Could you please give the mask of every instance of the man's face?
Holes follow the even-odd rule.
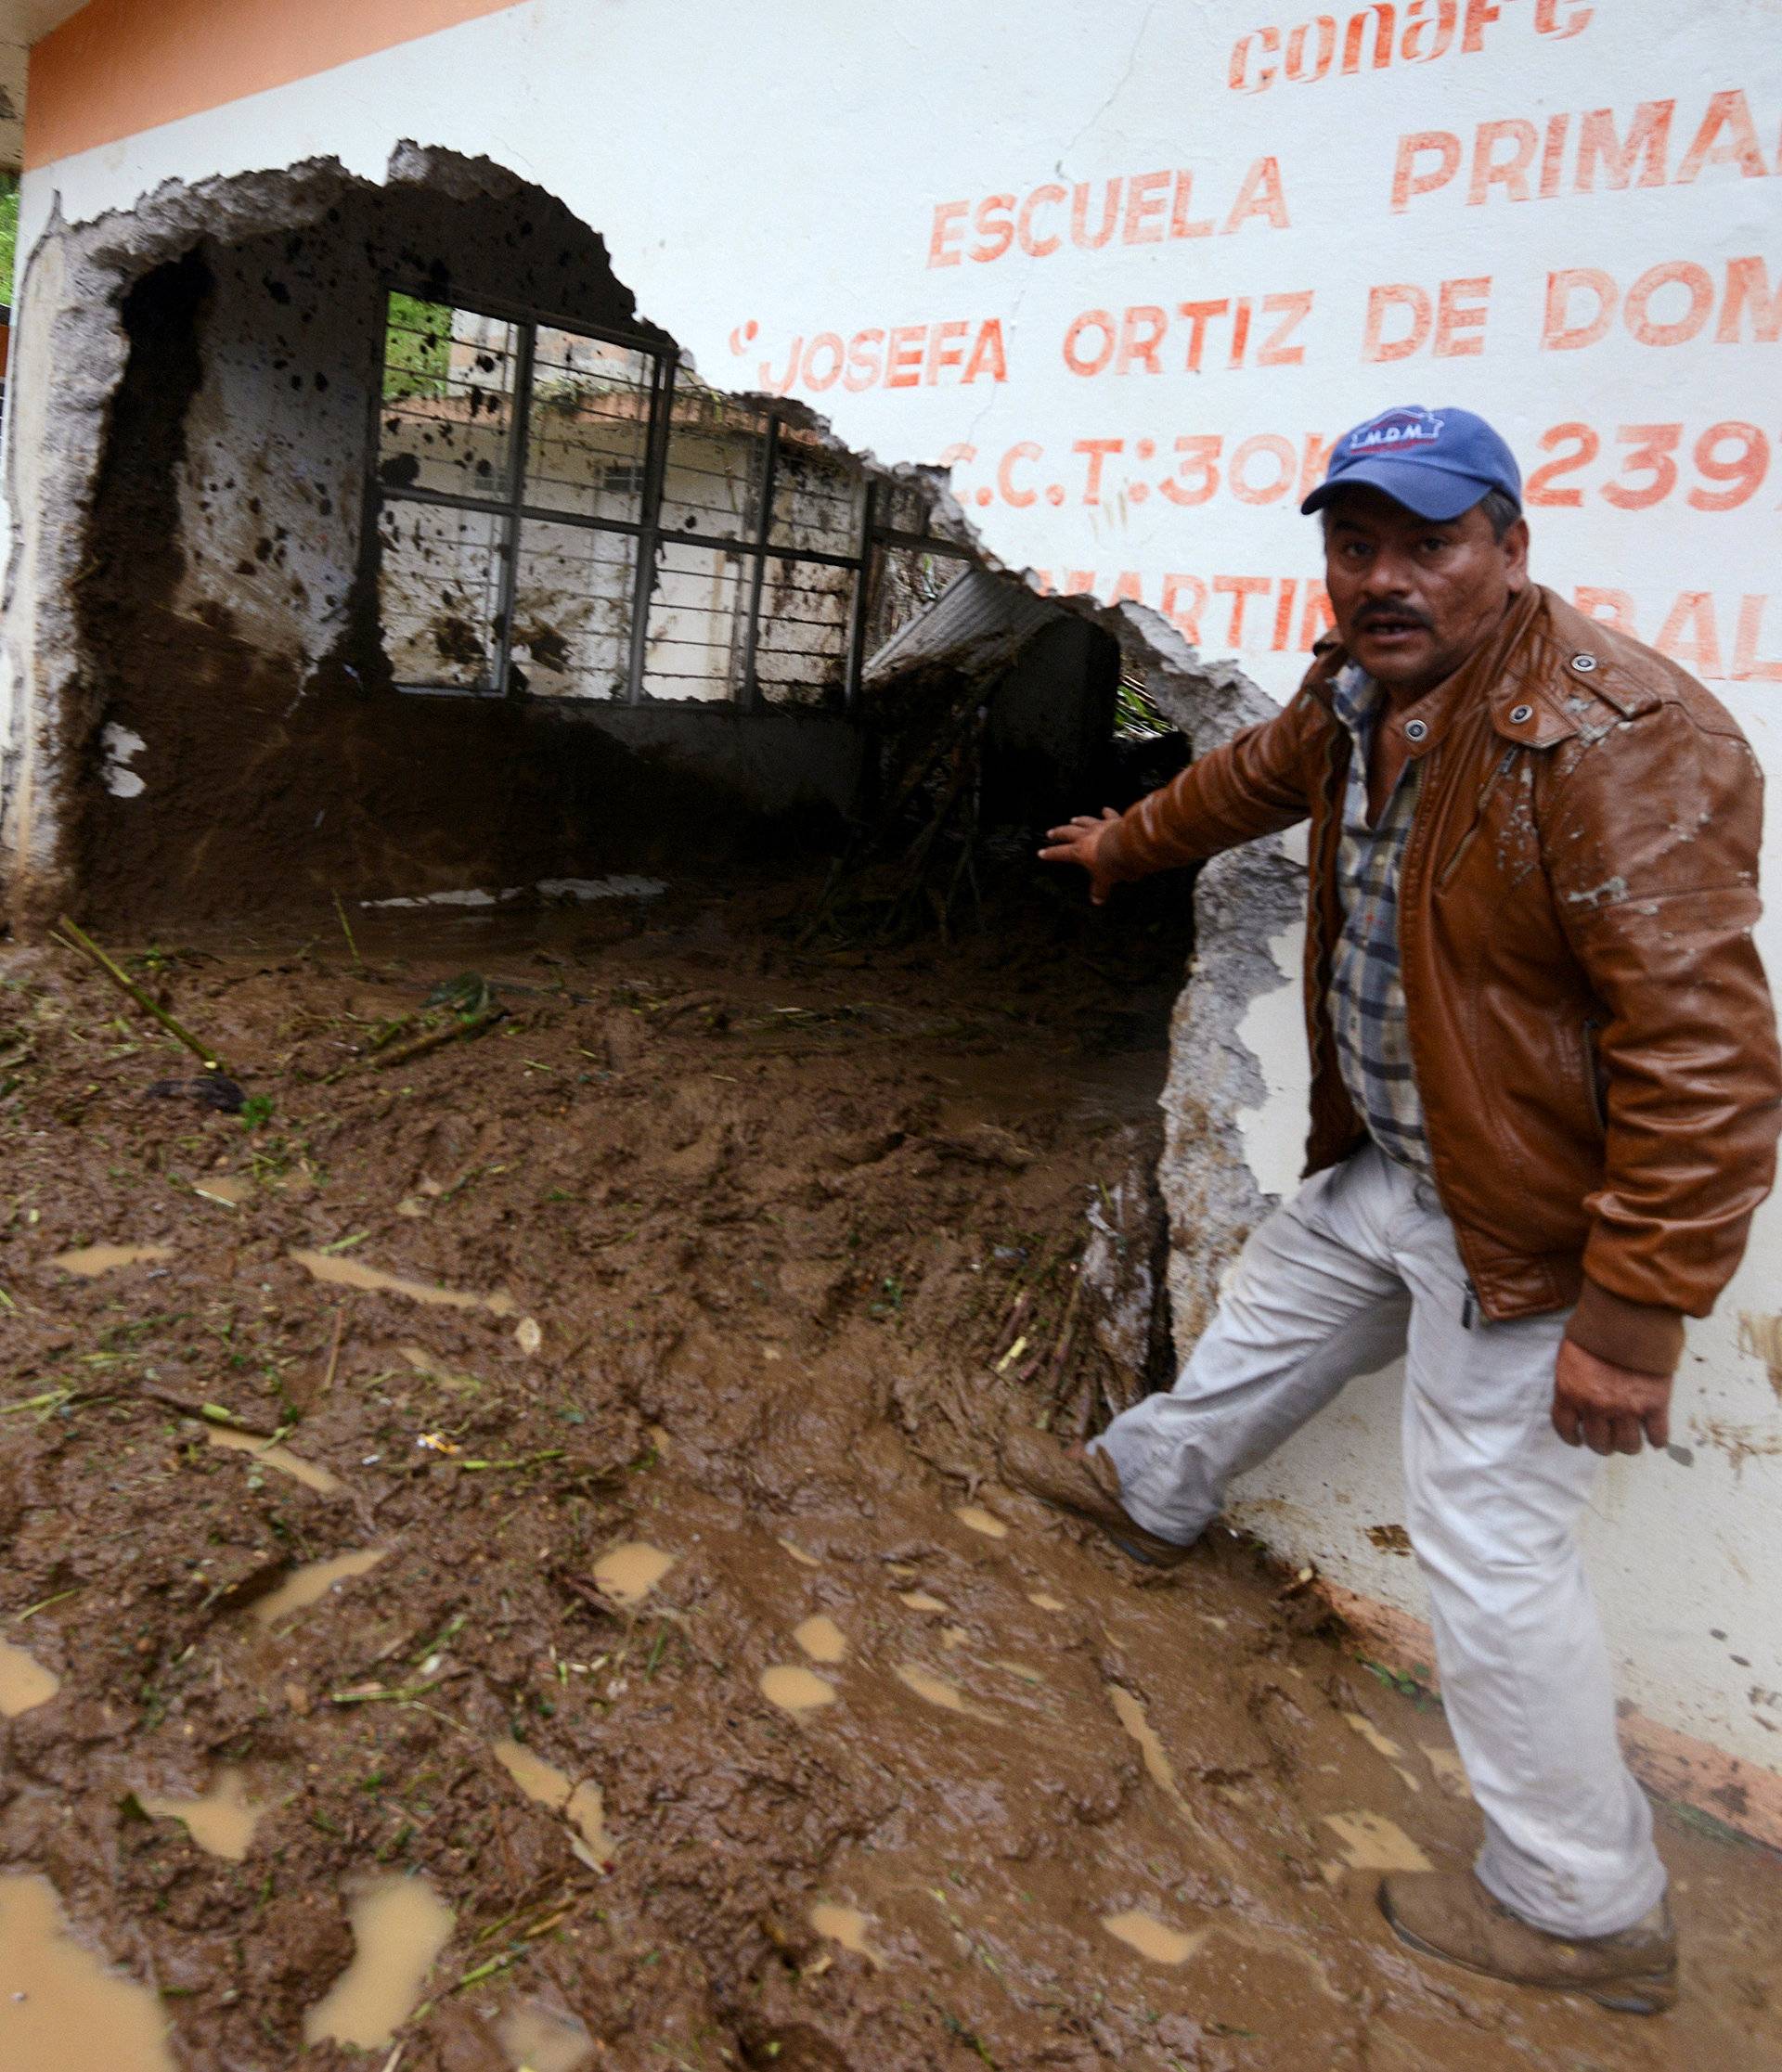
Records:
[[[1496,540],[1489,519],[1478,505],[1452,521],[1426,521],[1375,489],[1359,485],[1329,506],[1325,547],[1327,586],[1339,635],[1351,657],[1389,691],[1419,695],[1448,677],[1495,628],[1512,597],[1527,586],[1528,525],[1519,518]]]

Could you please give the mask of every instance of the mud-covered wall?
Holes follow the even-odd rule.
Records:
[[[108,409],[69,604],[69,692],[56,762],[62,837],[48,858],[55,885],[112,924],[157,913],[253,912],[335,894],[369,897],[691,864],[831,842],[854,786],[861,747],[855,728],[831,714],[672,711],[401,694],[390,686],[365,547],[368,456],[387,284],[543,309],[570,321],[643,330],[596,237],[550,199],[505,175],[419,152],[385,188],[316,170],[235,185],[230,206],[155,235],[151,214],[135,253],[97,255],[72,232],[76,280],[108,267],[123,365]]]

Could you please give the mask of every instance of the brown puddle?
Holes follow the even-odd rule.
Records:
[[[1103,1917],[1102,1924],[1107,1932],[1154,1963],[1176,1966],[1187,1961],[1207,1938],[1207,1931],[1189,1934],[1175,1930],[1143,1911],[1136,1909]]]
[[[343,1486],[331,1472],[295,1455],[281,1444],[213,1424],[204,1425],[207,1441],[221,1448],[252,1456],[265,1465],[291,1477],[315,1491],[324,1495],[337,1493]]]
[[[174,1256],[174,1247],[152,1243],[144,1245],[98,1244],[74,1250],[57,1255],[52,1263],[59,1268],[83,1278],[94,1278],[114,1269],[134,1265],[159,1263]]]
[[[1010,1528],[1005,1522],[983,1507],[972,1503],[954,1508],[953,1516],[971,1530],[992,1538],[999,1539],[1007,1538]]]
[[[290,1255],[319,1282],[365,1292],[392,1293],[425,1304],[461,1309],[485,1309],[494,1315],[506,1317],[518,1313],[513,1298],[502,1292],[487,1296],[439,1287],[372,1268],[361,1261],[318,1251],[294,1250]]]
[[[178,1798],[139,1791],[136,1800],[152,1819],[175,1818],[186,1826],[194,1843],[207,1853],[226,1860],[239,1862],[246,1858],[262,1809],[248,1799],[244,1773],[227,1766],[218,1772],[209,1790],[199,1797]]]
[[[351,1900],[349,1911],[355,1944],[355,1956],[323,1999],[304,2014],[304,2036],[310,2045],[329,2040],[362,2049],[382,2049],[420,2001],[427,1975],[454,1931],[454,1915],[444,1900],[420,1878],[391,1874],[366,1886]]]
[[[833,1703],[838,1695],[835,1686],[809,1670],[798,1666],[773,1666],[763,1671],[757,1680],[761,1692],[771,1703],[791,1713],[812,1710]]]
[[[298,1567],[278,1589],[253,1604],[253,1615],[259,1625],[268,1628],[290,1614],[316,1603],[339,1582],[368,1573],[387,1558],[388,1550],[361,1550]]]
[[[241,1207],[253,1197],[254,1190],[252,1181],[241,1176],[218,1175],[192,1182],[193,1191],[205,1199],[226,1206]]]
[[[927,1613],[945,1613],[949,1608],[946,1604],[930,1594],[920,1590],[898,1593],[899,1601],[910,1609]]]
[[[534,2007],[522,2007],[506,2014],[497,2027],[502,2048],[511,2058],[516,2072],[577,2072],[592,2059],[594,2045],[588,2029],[575,2016]]]
[[[1363,1715],[1357,1712],[1345,1711],[1340,1715],[1349,1728],[1392,1765],[1411,1791],[1421,1791],[1421,1782],[1406,1765],[1405,1753],[1401,1744],[1381,1731]]]
[[[113,1972],[67,1934],[57,1895],[47,1881],[35,1875],[0,1874],[0,2065],[11,2072],[176,2072],[158,2000],[150,1989]]]
[[[895,1666],[894,1674],[906,1687],[930,1705],[973,1718],[988,1721],[995,1716],[980,1710],[968,1702],[957,1686],[917,1664],[906,1663]]]
[[[509,1738],[494,1742],[492,1751],[524,1795],[566,1818],[578,1831],[588,1852],[576,1851],[578,1858],[597,1869],[605,1870],[614,1854],[603,1824],[603,1793],[589,1780],[577,1784],[523,1744]]]
[[[846,1638],[833,1621],[825,1615],[818,1615],[805,1620],[794,1629],[794,1638],[805,1654],[816,1662],[830,1665],[841,1663],[849,1652]]]
[[[678,1558],[644,1541],[621,1543],[607,1551],[594,1564],[593,1578],[605,1594],[622,1605],[638,1605],[676,1564]]]
[[[1336,1834],[1343,1846],[1343,1859],[1349,1868],[1367,1871],[1429,1871],[1434,1867],[1419,1847],[1395,1822],[1374,1811],[1358,1810],[1324,1816],[1324,1821]]]
[[[1423,1745],[1422,1752],[1440,1788],[1450,1795],[1469,1800],[1473,1795],[1464,1764],[1456,1751],[1438,1745]]]
[[[40,1664],[22,1647],[0,1640],[0,1717],[15,1718],[49,1701],[60,1690],[60,1679]]]
[[[1027,1601],[1036,1607],[1051,1613],[1061,1613],[1068,1609],[1065,1602],[1046,1591],[1028,1592]]]
[[[816,1933],[838,1943],[845,1949],[866,1959],[875,1965],[883,1965],[885,1961],[867,1940],[868,1916],[859,1910],[836,1903],[819,1901],[809,1906],[807,1918]]]

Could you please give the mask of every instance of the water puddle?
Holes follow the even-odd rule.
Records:
[[[603,1795],[599,1786],[590,1781],[576,1783],[525,1745],[510,1738],[493,1743],[493,1752],[517,1785],[529,1797],[562,1815],[578,1831],[587,1851],[575,1850],[579,1860],[602,1872],[610,1865],[614,1851],[604,1827]]]
[[[349,1913],[355,1943],[355,1956],[324,1998],[304,2014],[304,2035],[308,2044],[332,2040],[362,2049],[383,2049],[420,1999],[426,1976],[454,1931],[454,1916],[445,1901],[420,1879],[392,1874],[363,1888],[351,1901]]]
[[[1027,1602],[1038,1608],[1050,1613],[1062,1613],[1069,1608],[1065,1602],[1045,1591],[1028,1592]]]
[[[594,1565],[593,1578],[603,1593],[624,1606],[639,1604],[676,1564],[678,1558],[646,1542],[636,1541],[619,1544],[603,1554]]]
[[[518,1314],[514,1298],[502,1292],[487,1296],[436,1286],[376,1268],[355,1259],[311,1250],[293,1250],[290,1256],[320,1282],[364,1292],[390,1293],[425,1304],[459,1309],[484,1309],[502,1318]]]
[[[925,1592],[918,1590],[898,1593],[900,1602],[911,1609],[926,1613],[945,1613],[949,1608],[943,1602]]]
[[[512,2009],[500,2022],[497,2030],[503,2049],[511,2058],[516,2072],[578,2072],[592,2060],[594,2046],[588,2031],[575,2016],[534,2007]]]
[[[804,1653],[816,1662],[833,1665],[844,1661],[849,1649],[846,1638],[833,1621],[825,1615],[819,1615],[807,1619],[794,1629],[794,1638]]]
[[[788,1539],[781,1538],[778,1543],[794,1561],[805,1566],[814,1568],[820,1567],[821,1564],[818,1558]]]
[[[1344,1860],[1350,1869],[1384,1872],[1427,1872],[1434,1867],[1420,1847],[1390,1820],[1374,1811],[1358,1810],[1324,1816],[1324,1823],[1334,1831],[1342,1845]]]
[[[58,1255],[52,1263],[59,1268],[82,1278],[94,1278],[118,1268],[139,1264],[158,1264],[173,1257],[174,1254],[173,1246],[161,1244],[125,1245],[120,1244],[97,1244]]]
[[[369,1572],[387,1557],[388,1550],[370,1549],[355,1551],[301,1566],[289,1577],[283,1584],[252,1605],[253,1617],[264,1628],[269,1628],[284,1617],[316,1602],[340,1582]]]
[[[193,1191],[205,1199],[222,1205],[238,1208],[245,1205],[252,1197],[254,1190],[252,1180],[241,1176],[214,1175],[192,1182]]]
[[[954,1508],[953,1515],[971,1530],[994,1539],[1001,1539],[1008,1536],[1010,1528],[1005,1522],[983,1507],[972,1503]]]
[[[1152,1962],[1167,1965],[1178,1965],[1187,1961],[1207,1939],[1207,1930],[1191,1934],[1173,1929],[1148,1912],[1137,1909],[1102,1917],[1102,1924],[1106,1931]]]
[[[209,1443],[223,1449],[251,1455],[265,1465],[292,1478],[316,1493],[336,1494],[342,1486],[342,1481],[329,1471],[297,1456],[280,1444],[248,1434],[207,1423],[203,1428]]]
[[[1362,1714],[1346,1711],[1341,1716],[1349,1727],[1372,1748],[1389,1762],[1412,1792],[1421,1791],[1421,1782],[1406,1765],[1405,1752],[1401,1745],[1380,1731]]]
[[[817,1901],[809,1907],[807,1918],[818,1934],[834,1941],[852,1953],[861,1956],[876,1966],[882,1966],[885,1961],[867,1940],[868,1916],[859,1911],[835,1902]]]
[[[815,1709],[833,1703],[838,1694],[834,1685],[800,1666],[773,1666],[763,1671],[758,1680],[762,1694],[777,1706],[794,1713]]]
[[[157,1997],[150,1989],[110,1970],[99,1957],[78,1945],[67,1932],[57,1896],[48,1882],[35,1875],[0,1874],[0,2064],[17,2072],[176,2072]]]
[[[0,1717],[15,1718],[54,1698],[59,1690],[59,1678],[40,1664],[22,1647],[0,1640]]]
[[[138,1805],[153,1819],[178,1819],[187,1828],[194,1843],[207,1853],[226,1860],[239,1862],[246,1858],[262,1808],[248,1800],[244,1772],[227,1766],[218,1772],[209,1790],[199,1797],[179,1798],[142,1792],[136,1794]]]
[[[475,1376],[453,1371],[422,1347],[411,1344],[396,1346],[397,1355],[423,1377],[455,1393],[479,1393],[483,1385]]]
[[[994,1716],[974,1706],[954,1684],[917,1664],[904,1663],[895,1667],[894,1673],[906,1687],[931,1705],[982,1720],[993,1720]]]
[[[1454,1750],[1436,1745],[1424,1745],[1422,1751],[1440,1788],[1450,1795],[1463,1799],[1469,1799],[1473,1796],[1463,1761]]]
[[[1122,1728],[1139,1746],[1145,1770],[1184,1814],[1190,1811],[1180,1789],[1174,1770],[1140,1701],[1121,1686],[1111,1684],[1105,1687]]]

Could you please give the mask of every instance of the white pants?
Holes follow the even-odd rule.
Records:
[[[1573,1532],[1601,1462],[1589,1449],[1566,1447],[1550,1425],[1554,1364],[1567,1313],[1490,1324],[1476,1313],[1451,1228],[1432,1190],[1371,1146],[1313,1180],[1251,1235],[1212,1322],[1170,1393],[1154,1396],[1116,1419],[1098,1442],[1118,1472],[1124,1505],[1145,1528],[1182,1544],[1194,1540],[1220,1509],[1228,1479],[1262,1461],[1354,1378],[1407,1356],[1401,1424],[1408,1532],[1427,1585],[1446,1713],[1486,1825],[1477,1874],[1516,1914],[1554,1934],[1592,1937],[1630,1927],[1661,1899],[1666,1877],[1653,1846],[1650,1810],[1618,1750],[1610,1666]]]

